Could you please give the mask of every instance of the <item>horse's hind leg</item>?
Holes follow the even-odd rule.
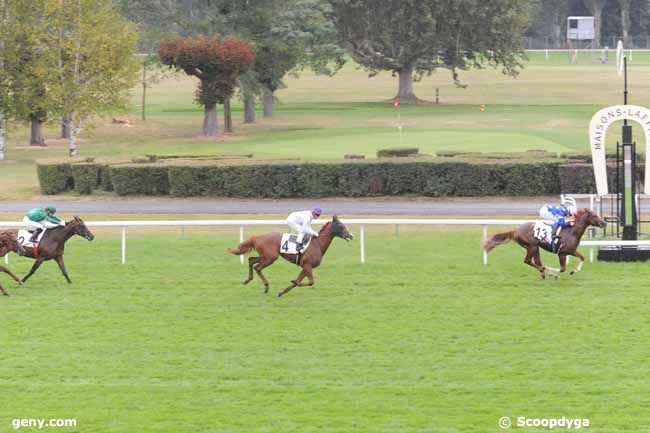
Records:
[[[572,255],[579,258],[580,261],[576,268],[571,271],[570,274],[573,274],[581,271],[585,260],[585,258],[582,254],[577,251],[575,251]]]
[[[37,258],[34,264],[26,276],[21,279],[22,283],[24,283],[30,276],[34,274],[34,273],[40,266],[43,263],[44,259],[40,258]]]
[[[253,278],[253,265],[257,263],[261,260],[261,257],[249,257],[248,262],[249,260],[249,269],[248,278],[242,283],[245,285],[249,283]]]
[[[7,292],[6,292],[4,288],[3,288],[1,284],[0,285],[0,293],[3,293],[1,294],[8,297],[12,296]]]
[[[269,283],[265,276],[263,275],[261,271],[266,267],[272,264],[275,260],[276,259],[269,259],[265,257],[261,257],[259,263],[253,267],[258,275],[262,281],[264,285],[265,288],[264,293],[268,293],[269,287]]]
[[[21,285],[22,285],[22,281],[14,274],[7,268],[3,266],[0,266],[0,272],[3,272],[9,275],[10,276],[17,282]]]
[[[539,256],[539,250],[534,248],[528,248],[526,256],[524,260],[524,263],[538,270],[542,279],[546,278],[545,277],[544,266],[542,266],[541,260]],[[534,258],[534,263],[533,261]]]

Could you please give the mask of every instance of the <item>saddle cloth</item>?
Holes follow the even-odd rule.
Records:
[[[280,251],[283,254],[299,254],[305,251],[311,242],[311,237],[306,245],[299,245],[303,242],[304,234],[298,234],[284,233],[282,237]]]
[[[24,247],[32,247],[32,248],[40,242],[45,232],[46,231],[41,231],[41,232],[38,237],[36,244],[32,242],[30,242],[30,238],[32,237],[32,233],[24,229],[22,229],[18,231],[18,233],[17,238],[19,243]]]
[[[533,234],[534,238],[543,243],[551,244],[552,240],[552,227],[553,223],[549,221],[537,221],[534,226],[533,230]]]

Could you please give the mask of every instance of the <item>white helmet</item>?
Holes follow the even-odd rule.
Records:
[[[576,201],[573,197],[564,197],[562,203],[565,207],[570,213],[572,215],[576,215],[577,210],[577,206]]]

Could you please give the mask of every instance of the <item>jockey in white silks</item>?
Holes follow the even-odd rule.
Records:
[[[310,227],[313,219],[317,219],[322,213],[322,209],[318,205],[311,207],[311,210],[299,211],[293,212],[287,217],[286,222],[292,231],[304,236],[303,239],[309,239],[309,236],[318,237],[318,233]]]
[[[538,214],[543,218],[553,221],[552,234],[552,251],[557,253],[559,245],[559,236],[560,232],[563,227],[570,226],[573,221],[577,211],[576,202],[574,198],[570,197],[566,197],[561,205],[546,204],[541,207]]]

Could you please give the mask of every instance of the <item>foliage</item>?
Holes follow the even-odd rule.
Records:
[[[406,147],[402,148],[395,148],[381,149],[377,151],[377,157],[381,158],[384,157],[406,157],[418,154],[419,150],[417,147],[411,148]]]
[[[483,66],[502,67],[504,73],[515,76],[521,66],[522,54],[521,35],[526,25],[527,12],[525,0],[463,0],[459,1],[437,0],[330,0],[333,10],[333,19],[339,35],[340,42],[355,61],[364,66],[372,76],[384,70],[403,75],[406,81],[413,73],[417,79],[439,68],[451,69],[454,81],[458,82],[457,70]],[[405,99],[410,99],[413,95],[405,94]]]
[[[44,194],[56,194],[73,189],[74,187],[74,180],[72,173],[71,165],[68,163],[54,163],[52,164],[41,164],[37,165],[37,173],[41,191]]]
[[[200,81],[196,94],[196,100],[201,106],[210,107],[232,97],[239,75],[246,71],[255,62],[255,54],[251,44],[237,37],[229,36],[222,39],[218,34],[208,38],[204,37],[192,38],[179,38],[161,41],[159,52],[162,63],[174,67],[190,75],[196,76]]]

